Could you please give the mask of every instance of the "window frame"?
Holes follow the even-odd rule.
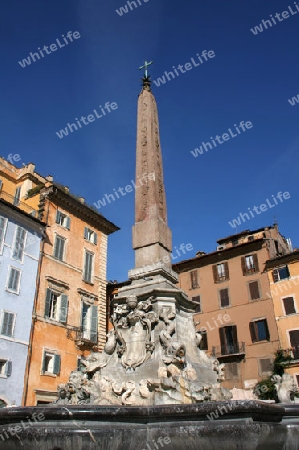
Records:
[[[92,284],[94,284],[94,273],[95,257],[95,253],[85,248],[84,249],[84,258],[83,262],[82,279],[85,283]],[[90,278],[90,279],[85,278],[86,272],[87,254],[91,255],[92,259],[91,259]]]
[[[65,229],[70,230],[70,226],[71,220],[69,215],[59,209],[57,209],[56,212],[55,223]],[[60,218],[64,218],[63,219],[61,224],[59,220]]]
[[[298,314],[298,312],[296,306],[295,295],[293,294],[291,294],[287,296],[281,298],[282,303],[282,307],[285,314],[283,314],[287,317],[291,315]],[[293,300],[293,302],[294,312],[287,314],[284,300],[289,299],[287,298],[292,298]]]
[[[50,376],[54,376],[56,377],[60,375],[61,369],[61,355],[55,350],[50,350],[46,348],[43,348],[42,356],[41,371],[41,375]],[[45,365],[47,356],[51,356],[53,360],[53,371],[47,371]],[[57,368],[58,365],[58,370]]]
[[[20,293],[20,289],[22,272],[19,268],[9,265],[8,268],[8,273],[6,283],[6,291],[7,291],[16,295],[19,295]],[[9,286],[9,282],[12,270],[14,270],[19,273],[17,289],[15,291],[10,288]]]
[[[2,368],[0,367],[0,378],[7,378],[11,376],[12,370],[12,361],[4,358],[0,358],[0,366],[1,364],[1,363],[5,363],[3,365],[3,372],[5,373],[2,373]]]
[[[260,300],[262,297],[260,282],[260,280],[258,279],[254,280],[250,280],[247,282],[248,296],[250,302],[252,302]],[[251,298],[250,284],[252,283],[257,283],[259,293],[259,297],[257,298]]]
[[[286,264],[282,266],[277,268],[273,269],[272,273],[273,283],[276,283],[290,278],[291,277],[288,265]],[[289,275],[284,278],[281,278],[280,275],[280,270],[284,269],[286,268],[288,274]]]
[[[87,301],[83,298],[82,300],[81,298],[81,326],[80,324],[83,339],[94,343],[97,344],[98,340],[98,305],[93,304]],[[85,327],[83,313],[84,313],[84,307],[88,307],[88,321],[86,329]],[[93,328],[94,323],[94,321],[96,326],[94,327]]]
[[[187,273],[189,273],[190,285],[190,289],[196,289],[200,287],[199,281],[198,278],[198,269],[192,269],[192,270]]]
[[[249,328],[252,344],[263,342],[267,341],[270,342],[270,334],[268,322],[266,317],[262,317],[264,318],[255,319],[250,322],[249,323]],[[264,330],[266,335],[266,338],[260,339],[258,333],[258,329],[257,323],[264,322],[265,326]]]
[[[245,255],[241,256],[241,267],[243,275],[244,276],[246,276],[258,273],[260,271],[259,268],[258,254],[256,253],[252,253]],[[248,267],[246,263],[246,259],[252,257],[253,261],[253,267]]]
[[[193,303],[195,303],[198,305],[195,308],[195,313],[200,313],[204,312],[202,310],[201,300],[201,296],[199,295],[191,297]],[[200,300],[195,300],[195,299],[199,299]],[[196,309],[199,308],[199,310]]]
[[[218,289],[219,308],[222,309],[223,309],[227,308],[231,306],[231,299],[230,294],[229,287],[225,287],[225,288]],[[221,291],[227,291],[228,302],[229,302],[228,304],[223,306],[221,303]]]
[[[63,324],[67,324],[68,312],[68,295],[64,294],[63,292],[59,292],[52,288],[48,287],[46,290],[45,302],[44,317],[49,320]],[[57,303],[56,308],[55,317],[51,317],[51,313],[53,298],[49,298],[53,296],[57,296]]]
[[[84,234],[83,232],[84,240],[86,240],[88,242],[93,243],[91,244],[97,245],[98,241],[98,237],[96,232],[90,228],[85,226],[84,229]],[[92,236],[92,240],[91,238]]]
[[[3,309],[1,310],[0,327],[0,336],[8,337],[13,338],[14,336],[15,327],[16,319],[16,313],[14,312]],[[11,335],[3,334],[2,331],[3,326],[4,316],[5,313],[13,316],[13,320],[11,328]]]

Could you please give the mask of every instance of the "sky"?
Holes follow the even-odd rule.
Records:
[[[50,175],[92,205],[116,189],[131,184],[135,175],[137,101],[141,88],[141,72],[138,68],[146,60],[155,62],[148,71],[155,81],[175,67],[178,75],[163,84],[151,83],[158,107],[169,225],[172,231],[174,247],[190,243],[193,249],[173,262],[195,256],[196,251],[216,251],[217,239],[248,229],[252,230],[278,222],[280,233],[291,239],[294,247],[299,246],[298,225],[298,199],[299,101],[288,102],[299,94],[299,62],[298,51],[299,13],[293,0],[253,0],[249,2],[214,0],[136,0],[137,8],[121,0],[2,0],[0,6],[0,41],[1,59],[0,82],[1,156],[19,154],[21,159],[17,166],[33,162],[38,172],[45,176]],[[127,280],[129,270],[135,266],[131,239],[134,220],[134,193],[130,192],[100,208],[99,212],[122,229],[109,237],[108,254],[108,280]],[[77,119],[91,114],[107,103],[117,103],[117,108],[97,119],[61,138],[56,133]],[[211,136],[216,145],[196,157],[191,153],[205,142],[211,142]],[[228,224],[249,208],[253,212],[236,227]],[[198,56],[205,52],[214,51],[214,57],[198,65]],[[33,61],[29,56],[45,46],[48,52]],[[192,66],[182,74],[177,67],[188,63]],[[275,23],[263,25],[262,20],[269,20],[272,16]],[[71,42],[66,36],[69,31],[76,33]],[[277,199],[278,192],[287,193],[281,200]],[[242,122],[248,122],[246,127],[235,129]],[[126,5],[128,12],[119,12]],[[22,62],[29,57],[30,64]]]

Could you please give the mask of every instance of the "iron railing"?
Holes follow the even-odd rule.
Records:
[[[234,355],[238,355],[245,354],[245,342],[237,342],[235,343],[230,345],[220,346],[216,346],[212,347],[212,356],[216,357],[223,356]]]

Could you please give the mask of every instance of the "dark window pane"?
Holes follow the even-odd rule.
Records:
[[[284,306],[286,315],[292,314],[296,313],[294,302],[294,301],[293,297],[288,297],[283,299]]]

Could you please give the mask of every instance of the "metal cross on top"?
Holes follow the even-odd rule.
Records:
[[[145,69],[145,73],[144,74],[145,78],[148,78],[148,73],[147,68],[154,63],[152,62],[154,61],[149,62],[145,61],[144,65],[139,67],[139,70],[142,70],[143,68]]]

